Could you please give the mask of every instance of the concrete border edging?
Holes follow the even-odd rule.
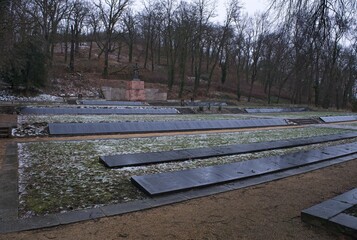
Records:
[[[357,239],[357,217],[343,213],[348,209],[352,207],[357,205],[357,188],[352,190],[316,205],[309,208],[305,209],[301,212],[301,220],[306,223],[316,226],[343,233]]]

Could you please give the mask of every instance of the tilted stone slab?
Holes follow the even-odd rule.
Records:
[[[186,131],[209,130],[232,129],[255,127],[284,126],[288,123],[282,119],[253,119],[249,120],[217,120],[195,121],[168,121],[146,122],[127,122],[105,123],[49,123],[49,131],[50,135],[77,135],[100,134],[129,133],[163,132],[178,131]]]
[[[52,107],[26,107],[21,110],[21,114],[27,114],[56,115],[72,114],[75,115],[108,115],[112,114],[127,115],[135,115],[148,114],[152,115],[171,114],[178,114],[177,110],[173,108],[151,108],[153,107],[131,108],[91,108],[87,107],[79,108],[74,108],[67,107],[69,108],[59,107],[60,108]]]
[[[267,142],[263,142],[244,144],[240,144],[221,146],[202,148],[167,151],[158,152],[140,153],[126,154],[107,156],[100,156],[100,161],[109,168],[114,168],[134,166],[153,164],[176,161],[180,161],[198,159],[213,157],[223,156],[255,152],[292,147],[302,146],[306,145],[340,140],[357,137],[357,132],[352,132],[343,134],[325,135],[316,137],[304,138],[300,138],[281,140]]]
[[[285,155],[251,160],[228,164],[172,172],[155,174],[140,176],[135,176],[131,178],[132,183],[151,196],[186,190],[194,188],[207,186],[246,178],[274,172],[302,166],[357,153],[357,142],[354,143],[328,147],[318,150],[304,151]]]
[[[91,105],[108,106],[142,106],[147,105],[143,102],[133,101],[114,101],[96,100],[79,100],[78,99],[77,104],[87,105]]]
[[[357,115],[352,115],[348,116],[336,116],[324,117],[320,117],[321,120],[327,123],[338,122],[355,121],[357,121]]]
[[[301,112],[306,111],[309,109],[301,107],[303,108],[247,108],[244,110],[248,113],[274,113],[291,112]]]
[[[212,106],[210,107],[217,106],[225,106],[229,105],[225,102],[184,102],[184,105],[189,106],[200,106],[205,107]]]

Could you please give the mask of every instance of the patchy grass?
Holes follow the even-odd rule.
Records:
[[[197,114],[185,115],[181,114],[173,115],[18,115],[18,124],[24,124],[45,123],[43,122],[51,123],[60,122],[67,123],[71,122],[76,123],[104,122],[116,122],[139,121],[162,121],[185,120],[203,120],[238,119],[246,119],[258,117],[264,117],[268,118],[272,117],[276,117],[288,119],[299,118],[317,118],[322,116],[326,116],[349,115],[348,113],[338,112],[309,112],[286,113],[271,113],[263,114],[265,113],[249,114]]]
[[[303,137],[340,133],[345,131],[339,129],[319,128],[309,128],[287,129],[217,134],[187,135],[107,140],[77,141],[60,141],[19,143],[19,182],[20,204],[19,211],[21,217],[46,214],[77,209],[83,209],[105,204],[125,202],[147,197],[130,183],[130,176],[195,168],[240,161],[255,158],[281,154],[304,149],[318,148],[327,144],[281,150],[270,151],[253,154],[246,154],[187,161],[160,164],[138,167],[131,167],[112,170],[105,167],[97,160],[100,155],[107,155],[154,151],[162,151],[178,149],[267,141]]]
[[[240,115],[206,114],[202,114],[182,115],[179,114],[175,115],[18,115],[18,124],[30,124],[46,122],[49,123],[79,123],[102,122],[114,122],[153,121],[163,121],[186,120],[202,120],[237,119],[241,119],[252,118],[248,115]]]
[[[322,112],[306,111],[306,112],[286,113],[266,113],[249,114],[253,117],[255,115],[257,115],[267,117],[277,117],[286,119],[305,118],[316,118],[328,116],[338,116],[353,115],[353,114],[346,112]]]

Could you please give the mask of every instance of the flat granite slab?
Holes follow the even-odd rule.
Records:
[[[303,151],[280,156],[276,156],[220,165],[186,170],[139,176],[133,176],[131,179],[132,183],[149,195],[152,196],[185,190],[233,181],[275,172],[290,169],[332,159],[357,153],[357,142],[328,147],[317,150]]]
[[[345,139],[357,137],[357,132],[352,132],[350,133],[346,133],[305,138],[299,138],[266,142],[262,142],[245,144],[239,144],[222,146],[179,150],[155,152],[142,153],[126,154],[106,156],[100,156],[99,159],[104,165],[110,168],[115,168],[162,163],[176,161],[181,161],[214,157],[257,152],[284,148],[301,146]]]
[[[298,107],[294,108],[247,108],[244,110],[248,113],[275,113],[292,112],[301,112],[306,111],[309,109],[302,107]]]
[[[143,107],[119,108],[113,108],[97,107],[99,108],[81,107],[76,108],[74,107],[26,107],[21,110],[21,114],[25,114],[58,115],[70,114],[87,115],[109,115],[113,114],[126,115],[143,115],[147,114],[154,115],[177,114],[179,112],[174,108],[165,108]]]
[[[326,228],[326,229],[341,232],[350,236],[354,239],[357,239],[357,217],[344,213],[345,211],[354,206],[357,205],[357,187],[355,189],[323,202],[306,209],[301,212],[301,217],[302,221],[315,226]]]
[[[357,121],[357,115],[352,115],[348,116],[336,116],[324,117],[320,117],[320,119],[326,123],[340,122],[353,121]]]
[[[143,102],[133,101],[115,101],[97,100],[79,100],[78,99],[77,104],[86,105],[94,105],[111,106],[143,106],[147,105],[147,104]]]
[[[258,127],[281,126],[287,125],[287,123],[284,119],[261,119],[239,120],[221,120],[189,121],[166,121],[144,122],[127,122],[105,123],[49,123],[49,131],[50,135],[77,135],[98,134],[131,133],[163,132],[182,131],[212,130]]]

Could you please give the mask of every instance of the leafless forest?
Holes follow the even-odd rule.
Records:
[[[40,88],[49,85],[49,74],[55,68],[65,65],[68,73],[79,71],[77,64],[81,61],[94,59],[100,62],[102,78],[108,78],[112,72],[119,71],[112,66],[111,62],[125,61],[128,67],[138,62],[143,72],[147,74],[161,72],[161,82],[165,82],[170,91],[175,85],[180,98],[188,84],[188,79],[193,80],[190,86],[192,98],[196,97],[199,89],[203,89],[207,95],[219,85],[234,92],[238,101],[244,99],[249,101],[257,95],[258,90],[263,92],[267,103],[279,103],[283,97],[296,104],[309,104],[324,107],[348,108],[354,100],[357,75],[357,29],[356,16],[357,4],[355,0],[271,0],[269,9],[264,13],[249,17],[242,12],[240,0],[231,0],[227,4],[225,19],[219,23],[212,18],[216,15],[214,1],[208,0],[178,1],[174,0],[145,0],[138,11],[130,0],[98,0],[94,1],[66,0],[0,0],[0,78],[15,88]]]

